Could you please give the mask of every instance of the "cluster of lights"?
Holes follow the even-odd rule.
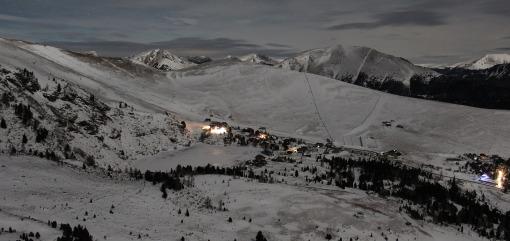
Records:
[[[264,140],[268,138],[268,135],[265,133],[260,133],[258,136],[259,139]]]
[[[497,188],[502,189],[504,188],[504,184],[506,180],[505,174],[505,170],[503,169],[498,169],[496,172],[496,179],[494,180],[492,179],[486,174],[481,175],[480,180],[480,181],[492,183],[495,183]]]
[[[212,127],[208,125],[206,125],[202,127],[202,130],[206,131],[212,134],[220,135],[221,134],[225,134],[227,133],[227,129],[224,127],[218,127],[216,126]]]

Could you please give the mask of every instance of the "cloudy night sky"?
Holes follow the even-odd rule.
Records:
[[[510,53],[510,2],[506,0],[396,0],[392,1],[378,0],[355,1],[325,0],[218,0],[209,1],[189,0],[174,1],[166,0],[0,0],[0,36],[53,45],[78,51],[96,50],[100,55],[117,56],[129,56],[141,51],[153,48],[167,48],[179,54],[188,55],[198,54],[219,57],[255,52],[280,57],[288,56],[300,51],[339,44],[367,46],[391,54],[407,58],[416,63],[452,63],[482,56],[487,53]]]

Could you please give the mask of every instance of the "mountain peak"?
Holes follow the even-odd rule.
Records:
[[[380,52],[372,48],[360,46],[349,46],[338,44],[330,47],[314,49],[303,52],[293,57],[287,59],[281,62],[279,66],[285,69],[295,70],[312,73],[329,77],[354,83],[360,81],[365,82],[357,77],[365,77],[371,81],[382,82],[391,79],[395,81],[400,82],[407,86],[409,85],[410,78],[416,74],[422,75],[432,75],[436,73],[429,69],[417,66],[405,59]]]
[[[449,67],[454,68],[461,68],[474,70],[487,69],[500,64],[505,64],[510,63],[510,54],[500,53],[498,54],[487,54],[481,58],[478,59],[465,62],[458,63],[451,66]]]
[[[189,67],[196,65],[196,64],[183,57],[174,54],[168,50],[162,49],[157,48],[157,49],[148,50],[132,57],[131,60],[165,71],[177,70]]]
[[[242,56],[241,56],[237,58],[243,62],[249,62],[258,64],[273,65],[277,64],[278,61],[268,56],[260,54],[253,53]]]

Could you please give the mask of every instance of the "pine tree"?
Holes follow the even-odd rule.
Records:
[[[6,122],[4,118],[1,118],[0,124],[0,128],[5,129],[7,128],[7,126]]]
[[[7,106],[9,104],[10,100],[10,98],[8,94],[7,93],[3,93],[1,98],[1,102],[5,105]]]
[[[257,235],[256,236],[256,241],[267,241],[267,240],[263,235],[261,231],[258,231]]]

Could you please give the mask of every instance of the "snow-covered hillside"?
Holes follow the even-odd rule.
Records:
[[[510,116],[509,111],[487,110],[391,95],[371,90],[313,74],[306,74],[313,92],[313,98],[303,73],[261,65],[232,62],[213,63],[175,72],[169,72],[166,76],[135,66],[84,56],[73,55],[51,47],[8,41],[0,41],[0,64],[7,65],[14,63],[31,68],[42,78],[58,76],[81,86],[108,102],[123,101],[138,109],[150,112],[174,112],[186,119],[201,121],[211,115],[237,125],[264,126],[274,132],[323,140],[327,138],[326,126],[334,140],[339,144],[351,145],[378,150],[398,149],[413,154],[480,152],[510,154],[506,142],[510,136],[510,127],[506,124]],[[386,127],[381,122],[392,120],[404,128]],[[323,123],[319,120],[314,102],[319,110]],[[387,61],[405,61],[391,58]]]
[[[155,68],[161,70],[166,71],[177,70],[190,67],[196,65],[195,63],[187,59],[188,58],[178,56],[172,53],[168,50],[160,49],[156,49],[152,50],[148,50],[132,57],[132,60]]]
[[[450,66],[450,68],[462,68],[466,69],[475,70],[487,69],[500,64],[506,64],[510,63],[510,54],[488,54],[478,59],[465,62],[458,63]]]
[[[240,240],[253,240],[260,229],[269,240],[295,241],[300,240],[325,240],[326,234],[331,233],[333,240],[373,240],[478,241],[486,240],[466,227],[463,233],[452,227],[412,219],[404,212],[399,211],[400,202],[392,198],[383,198],[354,189],[340,189],[330,185],[322,187],[261,183],[243,178],[215,175],[196,176],[195,185],[180,192],[170,192],[167,199],[162,198],[158,187],[142,181],[113,180],[82,171],[60,166],[54,163],[36,158],[0,156],[2,182],[0,188],[4,195],[0,212],[0,224],[2,228],[12,227],[19,232],[13,234],[3,231],[0,240],[16,240],[21,232],[39,231],[42,240],[56,240],[61,231],[46,224],[47,220],[76,225],[85,225],[95,240],[182,240]],[[227,210],[216,210],[217,203],[223,203]],[[207,208],[205,200],[210,200],[214,208]]]
[[[374,49],[365,47],[337,45],[333,47],[309,50],[302,53],[294,57],[286,59],[278,65],[282,68],[286,69],[317,74],[352,83],[359,82],[361,76],[369,81],[380,83],[390,79],[403,83],[408,87],[410,78],[414,75],[435,75],[435,72],[426,68],[414,65],[405,59],[382,53]]]
[[[162,151],[171,151],[184,148],[190,141],[189,134],[177,117],[171,114],[153,113],[146,113],[138,111],[125,103],[120,102],[113,106],[108,106],[92,94],[84,90],[78,86],[63,79],[55,78],[48,79],[44,78],[39,79],[37,75],[25,69],[17,69],[0,66],[0,116],[2,123],[0,130],[0,152],[14,154],[19,153],[38,156],[43,156],[50,159],[73,159],[92,164],[97,164],[104,167],[109,165],[115,168],[123,168],[130,165],[139,158],[154,155]]]

